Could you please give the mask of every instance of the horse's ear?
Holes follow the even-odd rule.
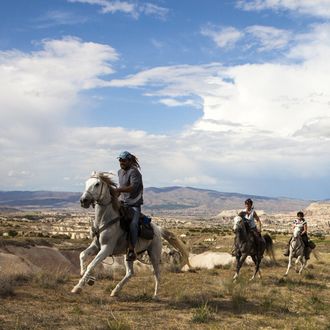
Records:
[[[91,178],[95,177],[99,176],[98,175],[97,171],[92,171]]]

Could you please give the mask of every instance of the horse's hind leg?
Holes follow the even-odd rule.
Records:
[[[161,251],[161,246],[153,246],[153,248],[149,250],[148,249],[148,254],[153,267],[154,272],[155,286],[153,298],[156,298],[157,296],[160,279],[160,271]]]
[[[307,260],[305,258],[301,258],[300,260],[301,266],[299,272],[299,276],[301,274],[307,263]]]
[[[300,273],[298,269],[298,263],[299,261],[302,266],[302,257],[300,256],[299,255],[295,262],[295,269],[296,273]]]
[[[126,273],[124,277],[122,279],[116,286],[112,291],[110,296],[112,297],[116,296],[129,279],[134,275],[133,262],[134,261],[127,261],[125,257],[125,263]]]

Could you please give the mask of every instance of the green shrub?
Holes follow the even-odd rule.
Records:
[[[192,322],[195,323],[207,323],[211,320],[213,319],[212,312],[208,306],[206,302],[205,304],[196,309],[192,318]]]

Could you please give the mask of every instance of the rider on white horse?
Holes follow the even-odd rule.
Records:
[[[143,203],[143,185],[142,176],[139,170],[140,168],[137,157],[133,155],[127,151],[124,151],[118,156],[119,162],[121,168],[118,172],[119,186],[116,190],[119,195],[120,195],[119,199],[124,203],[124,206],[130,207],[134,210],[134,214],[130,225],[129,246],[129,250],[127,254],[127,261],[132,261],[136,260],[136,255],[135,248],[138,238],[139,219],[141,214],[141,206]]]
[[[304,217],[304,213],[301,211],[300,210],[297,214],[297,219],[295,219],[292,225],[293,229],[298,228],[299,228],[300,234],[303,242],[305,246],[305,251],[304,249],[306,261],[308,258],[309,260],[309,252],[310,252],[308,247],[309,247],[307,232],[307,222]],[[289,247],[291,240],[291,238],[290,237],[286,250],[284,254],[284,256],[289,256]]]
[[[260,243],[261,237],[261,222],[259,217],[253,207],[253,202],[250,198],[245,201],[245,210],[241,211],[238,215],[243,218],[244,221],[247,226],[247,228],[252,234],[254,238],[256,245],[258,253],[259,253],[260,249],[261,241]]]

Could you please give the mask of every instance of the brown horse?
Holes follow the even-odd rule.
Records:
[[[236,272],[233,278],[234,282],[238,278],[240,270],[247,256],[251,256],[252,259],[255,264],[255,270],[250,280],[254,279],[257,273],[258,273],[261,278],[260,263],[263,257],[265,250],[274,260],[273,243],[271,238],[267,233],[261,237],[261,241],[259,251],[252,233],[247,231],[243,218],[237,215],[234,219],[234,225],[233,229],[235,233],[235,243],[237,265],[236,266]]]

